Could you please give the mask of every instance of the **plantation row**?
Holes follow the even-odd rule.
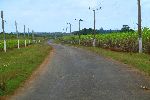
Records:
[[[14,40],[16,39],[12,40],[6,40],[7,49],[17,48],[18,46],[18,40]],[[25,45],[25,40],[19,40],[19,43],[20,47],[26,46]],[[0,40],[0,50],[3,50],[4,46],[4,41],[2,40]],[[29,41],[30,40],[26,40],[26,44],[29,45],[31,44],[31,40]]]
[[[6,39],[17,39],[17,34],[7,33],[5,33]],[[28,39],[32,39],[32,34],[29,34],[29,38],[28,36],[27,33],[25,38]],[[0,40],[3,40],[4,38],[4,34],[2,33],[0,33]],[[22,33],[20,33],[19,36],[20,39],[24,39],[24,34]]]
[[[130,52],[138,52],[138,36],[137,32],[132,32],[128,33],[119,33],[103,34],[97,34],[96,37],[96,47],[100,47],[102,48],[109,49],[117,51]],[[147,29],[144,29],[142,34],[143,38],[143,51],[146,53],[150,53],[150,30],[146,28]],[[67,43],[75,44],[79,44],[79,36],[75,35],[76,36],[64,36],[63,38],[59,38],[62,42]],[[93,35],[81,35],[81,41],[80,45],[87,46],[92,46],[93,40]]]

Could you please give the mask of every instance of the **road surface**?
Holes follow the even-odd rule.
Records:
[[[65,46],[61,45],[53,44],[53,46],[55,50],[52,58],[46,70],[36,78],[32,84],[30,84],[28,88],[16,95],[12,97],[12,100],[150,100],[150,91],[140,88],[141,84],[143,86],[149,86],[150,88],[150,80],[141,74],[140,74],[133,69],[127,67],[127,66],[114,62],[89,51],[85,51],[85,50],[73,47]]]

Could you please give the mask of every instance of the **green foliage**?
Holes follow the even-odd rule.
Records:
[[[17,35],[15,34],[7,34],[6,32],[6,41],[7,49],[17,48],[18,46],[18,42]],[[32,38],[31,33],[28,38],[26,33],[26,38],[24,38],[24,34],[20,33],[22,34],[19,34],[19,43],[20,47],[24,47],[25,45],[25,39],[28,46],[29,45],[33,43],[34,41],[32,41]],[[2,51],[4,47],[4,35],[2,34],[0,34],[0,51]],[[44,39],[42,36],[37,36],[35,39],[35,42],[39,42],[39,39],[41,43]],[[29,42],[30,39],[30,44]]]
[[[17,48],[18,45],[18,40],[16,39],[15,40],[6,40],[7,49]],[[4,47],[4,41],[3,40],[0,40],[0,51],[3,50]],[[19,43],[20,43],[20,47],[25,45],[25,40],[22,39],[22,40],[19,40],[20,42]],[[27,41],[27,45],[31,44],[31,43],[29,43],[29,40],[26,40]],[[31,40],[30,41],[31,41]]]
[[[113,50],[117,51],[130,52],[138,52],[138,36],[137,32],[117,32],[119,33],[103,34],[97,34],[96,37],[96,47],[99,47]],[[144,28],[143,31],[143,48],[144,52],[149,53],[150,53],[150,29],[146,28]],[[93,39],[93,35],[81,35],[81,45],[86,46],[92,46]],[[78,44],[78,40],[79,40],[78,36],[63,36],[65,37],[61,38],[61,41],[65,43],[69,43]]]
[[[10,34],[6,33],[5,36],[6,34],[6,39],[17,39],[17,35],[15,34],[10,33],[12,34]],[[3,40],[4,38],[4,34],[2,33],[0,33],[0,40]],[[20,33],[19,36],[20,39],[24,39],[24,34],[22,33]],[[29,38],[32,39],[32,35],[30,33]],[[28,38],[27,35],[26,33],[26,38]]]

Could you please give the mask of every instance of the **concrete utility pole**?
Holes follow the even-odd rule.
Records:
[[[34,30],[32,30],[32,40],[34,43]]]
[[[70,34],[72,31],[71,32],[72,29],[72,24],[70,23],[66,23],[70,25]]]
[[[20,45],[19,34],[17,24],[17,22],[15,20],[16,31],[18,42],[18,49],[20,49]]]
[[[70,22],[70,34],[72,31],[72,24]]]
[[[5,28],[4,25],[5,27],[4,23],[5,25],[5,21],[3,15],[3,11],[1,11],[2,24],[2,28],[4,36],[4,51],[5,53],[7,51],[6,42]]]
[[[139,41],[139,53],[142,53],[143,52],[142,41],[142,35],[141,22],[141,1],[140,0],[136,0],[138,1],[138,27]]]
[[[30,29],[28,27],[28,33],[29,45],[31,43],[30,38]]]
[[[26,37],[25,32],[25,30],[26,26],[24,24],[24,39]]]
[[[81,36],[80,32],[81,28],[81,21],[84,21],[81,19],[79,19],[79,30],[78,34],[79,38],[79,46],[81,41]],[[77,20],[76,18],[75,20]]]
[[[28,39],[29,37],[29,31],[30,31],[28,27]]]
[[[96,18],[95,14],[95,10],[93,10],[94,14],[94,36],[93,45],[95,48],[96,44],[96,37],[95,39],[96,32],[95,25],[96,27],[95,23],[96,25],[96,20],[95,16]]]
[[[99,11],[97,10],[101,10],[101,7],[100,7],[97,9],[93,9],[93,10],[89,7],[89,10],[91,10],[94,12],[94,35],[93,33],[94,37],[93,42],[93,47],[97,46],[96,45],[96,13],[95,15],[96,10]]]
[[[25,48],[27,46],[26,41],[26,33],[25,32],[26,26],[24,24],[24,34],[25,44]]]
[[[80,31],[81,29],[80,28],[81,22],[80,24],[81,21],[79,19],[79,33]],[[79,35],[80,35],[81,34],[79,34]]]
[[[66,32],[67,34],[68,27],[66,27]]]
[[[16,28],[17,40],[19,36],[18,35],[17,24],[17,22],[15,20],[15,26]]]

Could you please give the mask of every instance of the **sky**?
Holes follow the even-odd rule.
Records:
[[[96,29],[101,29],[99,28],[103,27],[103,29],[121,29],[122,25],[129,25],[132,29],[137,29],[137,0],[0,0],[0,10],[4,10],[4,19],[6,20],[5,29],[6,32],[15,32],[15,20],[17,21],[18,25],[18,30],[19,32],[23,32],[23,26],[26,25],[26,28],[30,28],[30,31],[33,30],[36,32],[64,32],[63,29],[67,29],[65,28],[70,26],[66,24],[71,22],[72,26],[72,31],[78,31],[78,21],[74,20],[75,19],[83,19],[83,22],[81,22],[81,29],[84,28],[93,28],[93,11],[89,10],[89,6],[93,9],[99,8],[101,5],[102,9],[97,11],[96,12]],[[142,27],[150,27],[150,0],[141,0],[142,12]],[[1,26],[1,20],[0,23],[0,31],[2,31]]]

